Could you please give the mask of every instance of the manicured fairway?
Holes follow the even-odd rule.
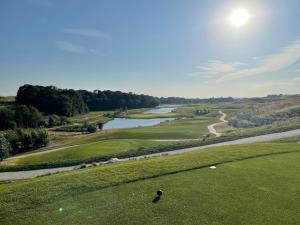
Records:
[[[0,185],[0,224],[130,224],[257,224],[285,224],[290,225],[297,224],[300,219],[299,210],[300,172],[300,149],[299,144],[291,143],[273,143],[268,144],[257,144],[238,146],[229,146],[205,150],[173,156],[168,156],[139,161],[114,164],[39,178],[31,180]],[[162,189],[164,193],[159,201],[154,201],[157,189]],[[210,169],[209,165],[216,165],[216,169]]]
[[[6,167],[15,168],[24,168],[28,167],[32,168],[35,166],[44,167],[48,167],[70,165],[74,165],[79,164],[83,162],[89,162],[102,160],[106,160],[110,158],[120,156],[125,153],[132,151],[136,151],[140,149],[153,148],[159,146],[167,145],[167,142],[160,142],[147,140],[125,139],[109,139],[96,142],[87,143],[61,150],[37,155],[30,155],[26,157],[22,158],[15,159],[2,163],[2,168]],[[145,154],[143,151],[141,154]]]
[[[120,130],[120,132],[117,132],[111,135],[115,138],[125,138],[130,139],[128,138],[141,139],[175,139],[202,138],[204,134],[207,134],[208,132],[207,126],[219,120],[218,117],[213,116],[211,117],[207,116],[203,117],[196,117],[192,119],[181,119],[173,121],[164,122],[159,125],[155,126],[146,127],[142,127],[127,129]]]

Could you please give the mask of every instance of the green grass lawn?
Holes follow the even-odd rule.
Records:
[[[0,165],[0,171],[6,169],[10,168],[11,170],[16,169],[28,169],[32,168],[53,167],[79,164],[85,162],[90,162],[102,160],[108,160],[109,158],[122,156],[124,153],[128,154],[128,152],[141,150],[154,148],[160,146],[168,145],[168,142],[161,142],[145,140],[127,139],[111,139],[107,140],[103,140],[98,142],[84,144],[77,146],[72,147],[58,151],[51,152],[38,155],[33,155],[22,158],[12,160],[4,162]],[[145,152],[141,152],[140,154],[145,154]]]
[[[164,122],[159,125],[147,127],[142,127],[127,129],[123,129],[111,135],[115,138],[119,138],[150,139],[183,139],[202,138],[204,134],[207,134],[208,132],[207,126],[219,120],[217,117],[204,116],[202,117],[197,117],[189,119],[181,119],[173,121]]]
[[[184,119],[166,122],[160,124],[155,126],[145,127],[141,127],[126,129],[121,129],[118,131],[106,134],[104,133],[100,135],[92,135],[87,138],[82,138],[65,141],[69,145],[81,145],[76,147],[73,147],[58,151],[46,153],[41,155],[29,156],[23,158],[1,162],[0,165],[0,171],[9,170],[37,168],[79,164],[83,162],[89,162],[109,159],[112,157],[122,157],[130,155],[133,150],[135,155],[141,155],[153,151],[154,147],[170,146],[174,146],[175,142],[155,142],[151,139],[176,139],[203,138],[201,137],[208,132],[207,125],[219,120],[215,117],[204,116],[206,117],[196,117],[192,119]]]
[[[105,133],[93,134],[89,136],[72,140],[72,138],[61,142],[67,145],[81,145],[59,151],[47,153],[42,155],[30,156],[24,158],[2,162],[0,164],[0,171],[6,171],[22,169],[31,169],[79,164],[85,162],[90,162],[102,160],[106,160],[113,157],[121,158],[136,155],[141,155],[154,152],[172,150],[185,147],[196,146],[222,141],[231,140],[251,136],[268,133],[284,131],[284,127],[278,126],[278,131],[274,126],[254,128],[230,131],[220,138],[211,137],[207,143],[202,141],[197,141],[186,143],[177,144],[173,142],[153,142],[152,139],[162,140],[167,139],[187,139],[202,138],[204,134],[208,134],[207,126],[218,121],[219,114],[212,113],[205,116],[177,120],[173,121],[165,122],[155,126],[124,129],[117,130],[110,133]],[[291,128],[297,128],[300,126],[296,123]]]
[[[203,150],[174,156],[167,156],[123,163],[112,164],[53,175],[39,178],[0,185],[0,224],[125,224],[231,224],[286,224],[290,225],[298,223],[300,218],[299,209],[300,171],[300,148],[298,143],[262,143],[249,145],[229,146]],[[162,189],[165,193],[159,201],[153,201],[157,189]],[[216,165],[217,169],[209,169],[208,165]]]

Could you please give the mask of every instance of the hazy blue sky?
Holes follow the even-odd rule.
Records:
[[[70,0],[0,0],[0,95],[15,95],[18,87],[26,83],[44,85],[55,85],[63,88],[86,89],[91,90],[98,89],[102,90],[106,89],[127,91],[162,96],[208,97],[213,96],[258,96],[277,93],[300,93],[300,0],[248,0],[243,1],[217,0]],[[236,28],[227,20],[233,9],[242,8],[247,9],[251,16],[249,21],[245,26]]]

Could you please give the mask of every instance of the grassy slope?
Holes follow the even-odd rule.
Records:
[[[157,142],[145,140],[127,139],[114,139],[110,140],[103,140],[98,142],[83,144],[83,145],[71,147],[63,150],[46,153],[39,155],[34,155],[9,161],[2,163],[7,167],[15,168],[13,167],[21,168],[32,167],[36,166],[43,167],[49,167],[46,165],[55,166],[59,166],[72,165],[79,164],[83,162],[89,162],[102,160],[106,160],[113,157],[121,156],[122,154],[142,148],[153,148],[169,144],[165,142]]]
[[[199,151],[173,156],[168,156],[108,165],[43,177],[35,179],[0,185],[0,224],[6,224],[110,224],[256,224],[295,224],[300,218],[296,213],[299,208],[299,201],[300,179],[299,175],[300,145],[293,143],[269,143],[238,146],[229,146]],[[154,191],[163,188],[165,194],[159,203],[153,205]],[[216,170],[211,170],[206,167],[213,164],[218,166]],[[61,207],[66,210],[61,213],[57,210]],[[238,161],[247,158],[251,160]]]

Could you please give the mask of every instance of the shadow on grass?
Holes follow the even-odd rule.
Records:
[[[158,203],[160,200],[160,196],[156,196],[152,201],[152,203]]]

